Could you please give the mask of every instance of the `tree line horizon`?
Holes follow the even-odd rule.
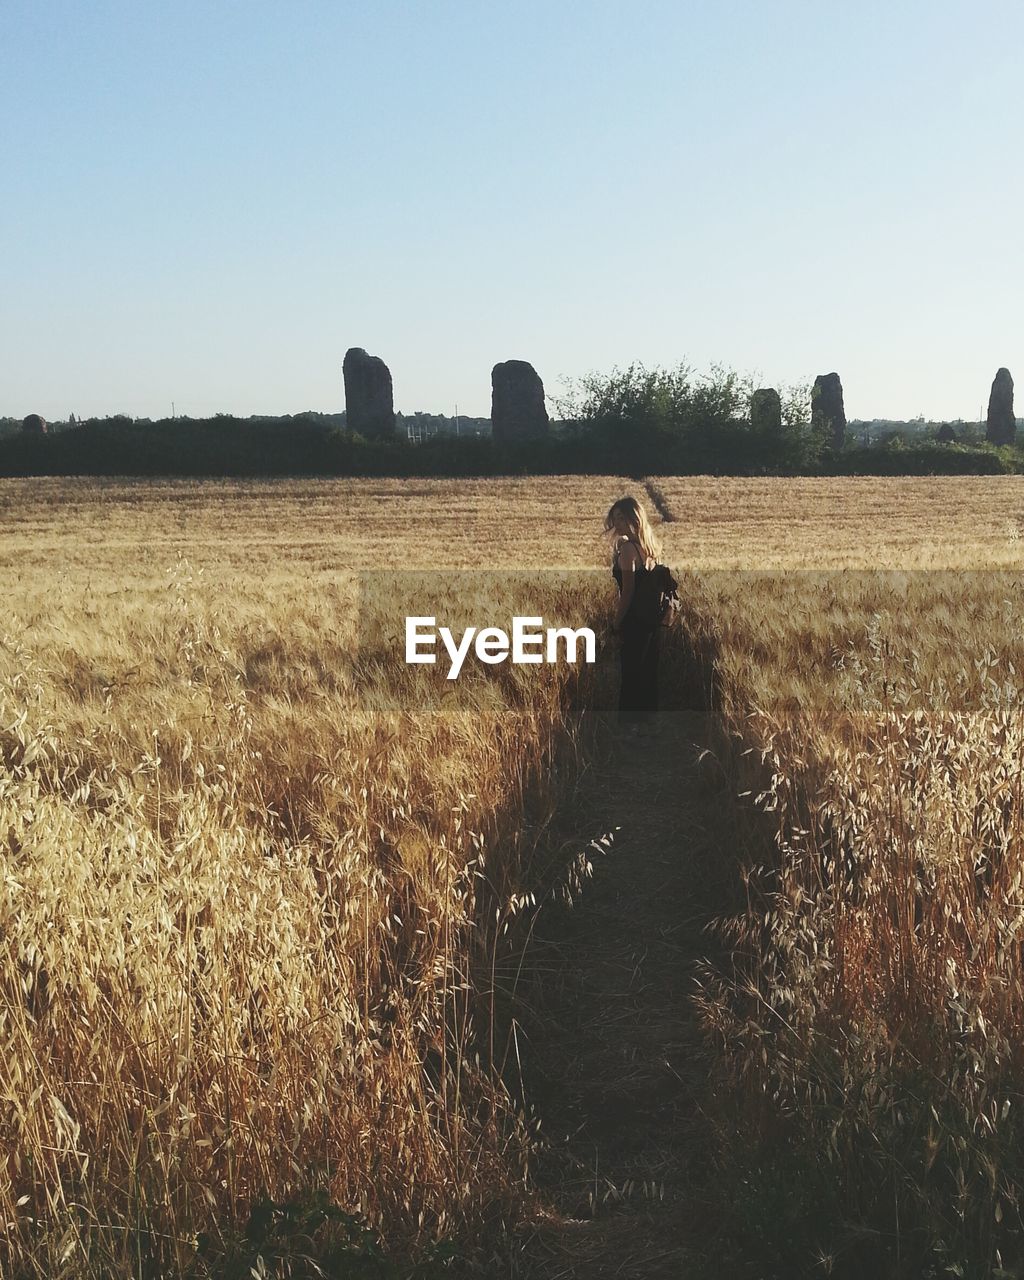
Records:
[[[344,413],[194,417],[179,415],[153,420],[117,415],[51,424],[38,415],[6,421],[7,435],[0,437],[0,474],[377,475],[598,474],[875,474],[1024,472],[1024,455],[1017,448],[1012,375],[1002,366],[993,380],[985,422],[946,421],[927,434],[923,420],[879,420],[895,428],[872,441],[864,419],[846,420],[842,381],[835,371],[807,383],[769,387],[756,385],[753,377],[715,363],[702,373],[684,362],[670,369],[634,364],[570,381],[565,395],[546,397],[540,376],[526,360],[503,361],[492,368],[492,418],[395,413],[391,374],[382,359],[352,347],[343,366],[346,405]]]

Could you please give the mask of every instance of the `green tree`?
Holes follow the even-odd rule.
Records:
[[[556,409],[568,428],[576,434],[582,456],[603,459],[608,466],[627,472],[654,471],[740,473],[812,468],[821,453],[811,433],[808,408],[809,390],[804,386],[784,387],[781,394],[783,424],[782,432],[757,432],[751,427],[749,407],[756,380],[717,363],[701,374],[685,363],[665,370],[634,363],[606,374],[595,373],[570,383],[566,395],[555,400]]]

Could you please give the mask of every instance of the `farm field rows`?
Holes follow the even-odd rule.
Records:
[[[922,1256],[956,1216],[975,1253],[1017,1247],[1015,1122],[1023,993],[1018,977],[1022,739],[1015,676],[1024,660],[1016,569],[1023,567],[1024,479],[992,478],[797,480],[558,478],[475,481],[0,481],[0,856],[1,1132],[0,1208],[37,1275],[119,1246],[101,1223],[145,1221],[146,1246],[168,1266],[194,1262],[196,1236],[263,1193],[280,1200],[316,1176],[333,1199],[404,1242],[466,1231],[523,1213],[527,1143],[518,1118],[488,1064],[477,982],[502,923],[536,882],[527,828],[555,804],[586,746],[587,676],[506,672],[478,703],[442,716],[395,703],[399,659],[377,666],[357,693],[350,676],[361,571],[438,570],[438,591],[464,592],[464,570],[593,569],[607,562],[600,527],[609,502],[625,492],[656,496],[668,520],[657,529],[686,589],[685,638],[715,663],[720,763],[737,788],[769,792],[778,858],[750,879],[749,909],[731,922],[736,970],[706,976],[702,1012],[741,1088],[774,1098],[812,1148],[836,1133],[833,1179],[872,1224],[896,1209]],[[945,1082],[932,1124],[933,1090],[890,1135],[906,1178],[860,1142],[926,1064],[940,1064]],[[604,577],[580,579],[587,617],[606,616],[611,587]],[[956,1207],[956,1182],[988,1189],[967,1215]],[[554,614],[568,607],[563,589],[540,577]]]
[[[1024,558],[1020,540],[1024,531],[1024,487],[1018,477],[847,477],[842,479],[705,477],[652,478],[675,522],[664,528],[673,563],[697,569],[884,568],[902,569],[1020,567]]]
[[[417,714],[393,696],[403,677],[400,653],[372,666],[356,688],[352,668],[360,585],[355,571],[551,562],[557,544],[569,565],[585,562],[616,481],[534,495],[520,482],[464,495],[445,485],[287,486],[185,485],[4,485],[0,580],[7,607],[0,632],[2,1013],[0,1019],[0,1086],[5,1100],[0,1200],[21,1252],[41,1275],[124,1249],[119,1223],[140,1222],[153,1266],[194,1267],[197,1231],[231,1222],[237,1206],[313,1189],[386,1230],[391,1243],[443,1236],[496,1212],[512,1217],[522,1197],[523,1128],[488,1065],[489,1047],[471,981],[503,919],[530,884],[524,820],[555,801],[558,761],[574,755],[577,731],[566,719],[566,669],[544,668],[545,679],[516,680],[515,670],[458,711]],[[472,611],[472,586],[436,577],[439,596]]]

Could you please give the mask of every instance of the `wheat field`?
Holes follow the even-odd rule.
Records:
[[[937,1161],[968,1188],[983,1179],[986,1248],[1007,1235],[1016,1211],[1003,1108],[1019,1077],[1020,726],[1014,676],[1024,659],[1016,609],[1024,485],[1017,477],[810,481],[564,477],[475,481],[0,480],[0,937],[1,1201],[8,1263],[25,1275],[119,1274],[217,1271],[247,1206],[314,1188],[403,1245],[513,1223],[527,1198],[529,1139],[494,1070],[484,975],[503,928],[534,887],[524,816],[554,807],[586,747],[587,675],[555,667],[528,678],[508,669],[465,705],[441,714],[394,696],[406,677],[396,656],[353,671],[362,573],[431,570],[440,602],[471,613],[472,570],[526,571],[552,616],[581,606],[540,569],[589,570],[607,563],[600,527],[609,502],[629,491],[659,503],[665,554],[687,587],[683,642],[714,658],[722,767],[774,814],[777,862],[749,878],[749,910],[729,918],[737,969],[707,975],[701,1009],[739,1079],[808,1119],[808,1132],[837,1123],[837,1162],[868,1204],[877,1171],[850,1135],[878,1118],[911,1065],[942,1054],[949,1067],[943,1124],[907,1138],[914,1159]],[[611,590],[603,573],[577,579],[587,617],[607,614]],[[842,1101],[867,1070],[882,1098],[859,1112]],[[810,1044],[827,1047],[840,1081],[818,1074]],[[870,1049],[840,1050],[848,1033]]]
[[[394,697],[399,656],[373,663],[358,688],[351,669],[360,593],[355,570],[592,562],[603,514],[619,484],[563,482],[542,493],[521,482],[467,488],[441,484],[46,483],[4,483],[0,578],[6,606],[0,636],[2,1010],[0,1032],[3,1150],[0,1196],[11,1254],[35,1274],[76,1274],[102,1257],[130,1268],[141,1241],[151,1268],[194,1269],[199,1237],[263,1195],[279,1203],[312,1185],[398,1242],[429,1239],[515,1211],[523,1193],[524,1132],[494,1075],[470,987],[474,969],[529,882],[521,816],[553,801],[557,768],[575,749],[563,671],[526,682],[508,670],[467,707],[419,714]],[[438,577],[436,595],[465,611],[464,579]]]

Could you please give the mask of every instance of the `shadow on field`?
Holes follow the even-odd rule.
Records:
[[[705,748],[706,712],[679,645],[674,645],[665,665],[662,707],[657,724],[636,740],[624,738],[611,728],[617,682],[612,671],[602,687],[600,713],[609,726],[599,757],[588,765],[558,833],[564,866],[578,849],[589,848],[592,871],[568,901],[550,902],[538,914],[513,1010],[524,1103],[536,1113],[538,1141],[533,1167],[539,1207],[500,1265],[516,1280],[584,1280],[677,1277],[695,1267],[695,1226],[704,1214],[699,1189],[707,1180],[700,1161],[710,1146],[701,1100],[707,1095],[708,1065],[690,1003],[695,962],[708,953],[704,924],[720,905],[733,860],[728,857],[730,804],[722,805],[723,775]]]

